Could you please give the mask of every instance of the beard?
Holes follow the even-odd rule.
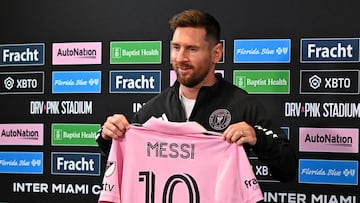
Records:
[[[193,66],[189,65],[185,65],[181,64],[181,66],[184,66],[191,71],[185,75],[180,73],[179,72],[177,67],[174,67],[177,77],[177,81],[181,84],[187,87],[192,88],[200,84],[207,76],[210,70],[209,68],[205,68],[195,69]]]

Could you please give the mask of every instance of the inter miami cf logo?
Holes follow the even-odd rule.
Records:
[[[213,112],[212,113],[209,118],[209,125],[215,130],[224,130],[229,124],[231,120],[231,116],[230,112],[226,109],[218,109]]]
[[[111,176],[116,170],[116,162],[112,161],[108,161],[105,168],[105,174],[103,174],[107,177]]]

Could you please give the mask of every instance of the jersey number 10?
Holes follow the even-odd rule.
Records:
[[[186,186],[188,190],[189,199],[189,203],[200,203],[200,196],[198,186],[194,178],[190,175],[185,173],[186,174],[175,174],[169,177],[165,183],[162,195],[162,203],[171,203],[173,202],[173,198],[174,190],[177,184],[183,182]],[[139,182],[145,182],[145,203],[155,203],[155,184],[156,176],[154,172],[150,171],[140,171],[139,174]]]

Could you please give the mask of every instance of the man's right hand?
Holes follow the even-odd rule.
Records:
[[[130,128],[130,125],[126,117],[122,114],[115,114],[113,115],[108,117],[104,124],[103,125],[101,136],[106,140],[116,139],[124,135],[125,131]]]

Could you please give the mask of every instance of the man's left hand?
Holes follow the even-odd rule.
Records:
[[[228,142],[237,143],[238,145],[242,144],[247,143],[251,146],[253,146],[256,144],[257,140],[254,128],[250,125],[243,121],[241,122],[230,125],[224,132],[223,135],[224,140],[227,140]]]

